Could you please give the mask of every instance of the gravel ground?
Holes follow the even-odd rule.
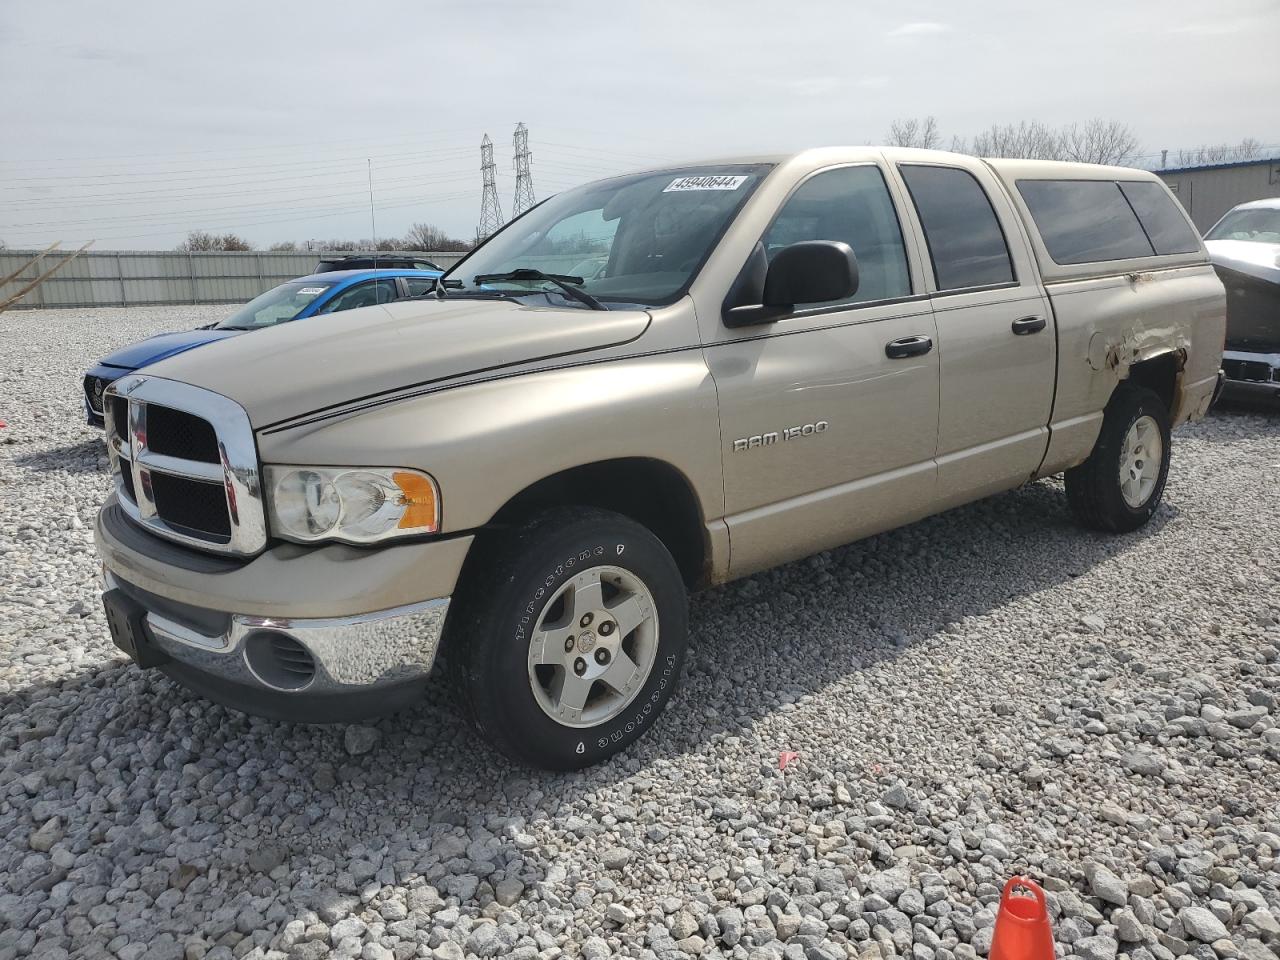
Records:
[[[691,658],[684,686],[653,733],[627,755],[578,775],[541,775],[510,767],[472,738],[438,682],[422,709],[369,727],[300,726],[253,720],[199,700],[158,675],[138,672],[110,644],[99,607],[90,522],[108,487],[100,439],[81,423],[76,377],[91,359],[142,335],[218,319],[227,308],[9,312],[0,329],[0,639],[0,957],[232,958],[701,957],[971,960],[988,952],[1000,887],[1011,873],[1027,870],[1048,888],[1059,954],[1090,960],[1276,960],[1280,931],[1280,414],[1228,410],[1178,433],[1166,502],[1149,528],[1123,538],[1093,535],[1070,525],[1060,484],[1045,482],[696,597]],[[780,772],[780,751],[799,755]]]

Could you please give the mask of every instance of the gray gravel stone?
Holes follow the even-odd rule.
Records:
[[[356,756],[368,753],[376,746],[382,736],[376,728],[366,726],[352,725],[347,727],[344,733],[344,745],[349,754]]]
[[[1113,913],[1110,921],[1115,924],[1117,929],[1117,934],[1120,940],[1126,942],[1140,942],[1147,939],[1146,931],[1133,910],[1128,908],[1124,908]]]
[[[607,869],[614,870],[621,869],[629,863],[633,855],[631,851],[624,847],[615,846],[604,851],[600,856],[601,865]]]
[[[1164,771],[1166,764],[1162,758],[1146,750],[1132,750],[1125,754],[1122,759],[1123,766],[1132,773],[1143,776],[1153,777],[1158,776]]]
[[[1094,935],[1077,940],[1073,945],[1073,952],[1084,960],[1115,960],[1119,945],[1113,937],[1102,935]]]
[[[1185,931],[1192,937],[1204,943],[1210,943],[1228,936],[1227,928],[1210,910],[1199,906],[1190,905],[1182,908],[1178,916]]]
[[[1088,864],[1084,870],[1089,881],[1091,893],[1108,903],[1123,907],[1128,901],[1128,884],[1105,866],[1098,864]]]

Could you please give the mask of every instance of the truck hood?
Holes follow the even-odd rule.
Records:
[[[134,369],[175,355],[200,346],[237,335],[244,331],[226,330],[191,330],[157,335],[131,344],[104,357],[100,362],[104,365]]]
[[[459,381],[471,375],[491,375],[507,367],[543,360],[549,361],[625,343],[641,336],[651,320],[646,312],[532,308],[507,301],[448,299],[405,301],[315,317],[258,331],[251,337],[230,338],[201,351],[176,356],[148,370],[155,375],[200,386],[236,400],[247,412],[256,430],[313,412],[340,408],[354,401],[388,396],[407,389]]]
[[[1211,240],[1204,242],[1212,263],[1268,282],[1280,284],[1280,244],[1237,240]]]
[[[1225,346],[1228,350],[1271,353],[1280,352],[1280,245],[1247,241],[1220,240],[1205,242],[1215,269],[1225,288],[1227,321]]]

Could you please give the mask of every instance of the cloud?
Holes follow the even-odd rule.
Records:
[[[1253,22],[1247,19],[1221,19],[1223,20],[1197,22],[1169,28],[1169,33],[1205,36],[1221,36],[1239,33],[1251,26]]]
[[[891,38],[899,38],[929,36],[947,33],[952,29],[950,25],[938,22],[924,21],[920,22],[909,22],[901,24],[888,32],[887,36]]]
[[[56,48],[61,51],[70,59],[108,64],[127,65],[135,65],[142,62],[142,57],[137,51],[117,50],[91,45],[74,45],[64,44]]]
[[[785,82],[788,90],[799,96],[816,97],[829,95],[835,92],[845,84],[840,78],[828,76],[799,77]]]
[[[784,82],[785,89],[790,93],[800,97],[824,97],[853,89],[882,89],[889,85],[890,77],[883,75],[869,75],[854,79],[849,79],[833,76],[814,76],[793,78]]]

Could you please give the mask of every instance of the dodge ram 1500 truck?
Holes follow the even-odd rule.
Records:
[[[1225,293],[1189,220],[1160,180],[1140,170],[875,148],[826,148],[657,169],[591,183],[550,198],[507,225],[437,281],[434,294],[216,343],[119,380],[107,392],[107,434],[116,487],[95,524],[111,635],[142,667],[156,667],[202,695],[259,715],[325,721],[373,715],[414,703],[441,649],[471,720],[490,741],[517,760],[549,768],[578,768],[614,754],[651,728],[677,685],[687,644],[687,593],[894,527],[1064,471],[1067,503],[1084,526],[1121,533],[1141,527],[1160,504],[1169,465],[1171,427],[1204,414],[1220,381]],[[583,261],[597,265],[588,278],[568,272]]]

